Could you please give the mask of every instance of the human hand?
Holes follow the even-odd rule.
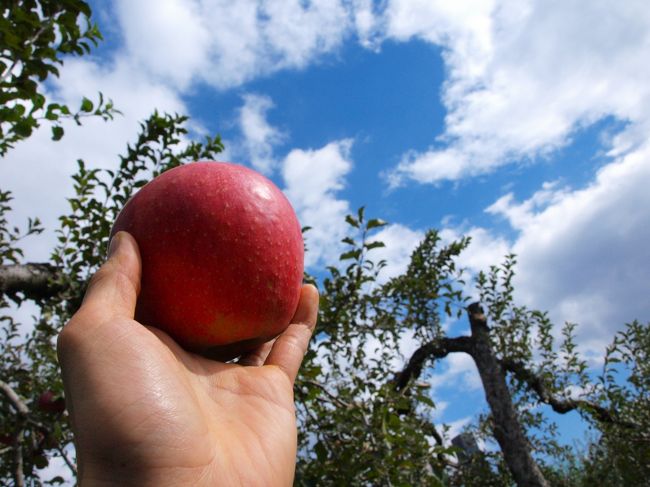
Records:
[[[283,486],[292,484],[295,469],[297,436],[293,392],[293,384],[316,322],[318,306],[318,292],[312,285],[303,286],[298,308],[290,326],[279,337],[240,359],[239,365],[213,361],[183,350],[165,332],[139,324],[133,318],[140,280],[141,263],[137,243],[129,234],[121,232],[113,238],[108,260],[92,279],[81,307],[60,333],[58,351],[76,446],[80,485],[194,486],[207,485]]]

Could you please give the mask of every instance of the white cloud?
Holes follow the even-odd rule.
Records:
[[[437,361],[429,380],[434,394],[441,389],[450,386],[461,391],[471,391],[480,390],[482,386],[474,361],[471,356],[465,353],[452,353],[442,360]],[[439,368],[443,370],[438,372]]]
[[[601,168],[594,180],[583,188],[574,189],[559,186],[557,182],[546,183],[528,199],[518,202],[510,192],[485,209],[492,215],[506,219],[516,233],[512,243],[485,227],[447,227],[440,231],[444,243],[465,235],[473,237],[470,246],[461,256],[458,262],[474,273],[502,262],[505,254],[512,252],[517,255],[516,275],[514,285],[517,304],[548,311],[553,321],[558,327],[567,322],[577,323],[578,343],[587,357],[597,362],[616,331],[635,318],[646,322],[650,316],[650,308],[647,297],[650,293],[647,271],[650,260],[650,224],[650,194],[647,190],[650,180],[650,143],[645,145]],[[469,295],[476,295],[472,285],[468,285],[464,291]]]
[[[470,237],[471,240],[469,245],[460,255],[457,261],[460,266],[466,268],[473,274],[483,271],[488,271],[490,266],[501,263],[506,255],[510,252],[510,243],[503,237],[490,233],[487,229],[479,227],[470,227],[460,226],[455,228],[451,227],[443,228],[440,232],[441,240],[443,244],[448,244],[454,241],[458,241],[463,237]]]
[[[521,204],[514,203],[514,193],[508,193],[500,198],[494,203],[486,209],[486,212],[496,215],[500,215],[506,218],[512,227],[519,230],[523,229],[530,220],[534,213],[541,211],[550,205],[555,203],[559,203],[569,192],[568,188],[556,189],[558,182],[546,182],[542,184],[542,189],[535,192],[533,196]]]
[[[123,0],[115,3],[116,12],[121,25],[128,55],[141,70],[145,69],[148,73],[180,88],[186,88],[191,82],[198,71],[205,68],[208,62],[208,50],[213,32],[215,25],[212,30],[209,23],[201,21],[202,14],[199,2],[191,0],[180,1],[174,0],[141,0],[137,1]]]
[[[548,311],[557,328],[567,321],[577,323],[578,344],[587,357],[596,362],[601,359],[605,346],[624,324],[635,319],[646,321],[650,315],[647,297],[650,292],[647,273],[650,251],[646,243],[650,238],[650,195],[647,190],[650,180],[650,143],[602,168],[593,182],[581,189],[562,188],[555,182],[546,183],[528,199],[518,203],[510,192],[485,209],[491,214],[506,219],[517,233],[512,243],[487,228],[459,226],[442,228],[440,234],[444,244],[464,236],[472,236],[472,242],[459,258],[459,264],[474,274],[502,262],[505,255],[513,251],[517,256],[515,283],[515,300],[517,304]],[[467,295],[477,298],[473,284],[469,283],[464,290]]]
[[[377,5],[373,0],[352,0],[353,21],[359,41],[363,47],[376,50],[381,42],[381,38],[385,29],[385,25],[383,25],[383,18],[374,10],[378,10]]]
[[[424,237],[424,233],[418,230],[413,230],[401,224],[392,224],[383,228],[371,237],[370,241],[380,241],[384,243],[385,247],[378,248],[371,251],[370,258],[376,263],[383,259],[387,264],[379,276],[380,282],[384,282],[392,277],[396,276],[405,271],[410,261],[410,257],[412,253]]]
[[[345,187],[345,177],[351,169],[350,150],[353,140],[347,139],[330,143],[318,150],[293,149],[284,159],[282,172],[285,183],[285,192],[296,210],[301,224],[312,228],[306,235],[308,250],[305,263],[307,267],[337,261],[342,248],[340,241],[346,235],[347,225],[344,220],[345,216],[350,213],[348,201],[338,198],[337,193]]]
[[[610,340],[613,332],[634,319],[647,320],[650,316],[650,308],[647,297],[650,293],[647,271],[650,260],[650,224],[650,193],[647,189],[650,182],[650,143],[602,168],[594,181],[585,188],[572,191],[547,185],[529,199],[518,204],[508,195],[491,206],[487,211],[504,216],[520,234],[511,249],[518,255],[517,277],[515,283],[518,299],[529,306],[549,310],[557,322],[571,321],[579,324],[578,333],[584,348],[596,354],[601,354],[604,343]]]
[[[145,0],[137,2],[120,0],[117,8],[129,54],[154,76],[162,77],[180,88],[186,88],[190,82],[203,81],[221,89],[237,86],[258,76],[265,75],[287,68],[303,68],[320,55],[335,50],[349,33],[351,24],[349,11],[342,2],[329,0],[313,0],[307,3],[296,0],[241,0],[234,2],[223,0]]]
[[[273,156],[273,147],[284,140],[284,133],[269,124],[266,118],[267,111],[273,107],[273,103],[269,96],[253,94],[247,94],[243,96],[244,104],[239,111],[239,126],[243,139],[239,150],[243,151],[254,168],[263,173],[270,174],[277,164]]]
[[[407,152],[389,179],[393,187],[409,179],[428,183],[444,180],[453,180],[488,172],[506,163],[543,157],[568,144],[576,132],[607,116],[630,123],[626,130],[612,139],[613,154],[633,148],[646,138],[650,120],[650,66],[638,60],[645,59],[650,45],[650,11],[643,0],[630,1],[614,5],[603,0],[585,3],[577,0],[561,2],[525,1],[407,1],[393,0],[386,11],[388,25],[387,36],[403,40],[418,38],[443,46],[448,76],[444,86],[443,100],[448,110],[445,132],[436,145],[422,153]]]

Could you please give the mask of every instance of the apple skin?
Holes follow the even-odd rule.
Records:
[[[56,397],[53,391],[47,390],[41,393],[37,401],[37,405],[40,410],[45,412],[52,413],[62,413],[65,409],[65,401],[63,397]]]
[[[186,349],[222,360],[229,360],[279,335],[289,324],[299,300],[304,268],[304,246],[300,225],[293,209],[283,193],[267,178],[246,167],[230,163],[203,161],[179,166],[160,175],[140,189],[127,203],[116,219],[110,236],[123,230],[132,234],[139,246],[142,260],[141,290],[137,301],[135,317],[140,323],[162,329]]]

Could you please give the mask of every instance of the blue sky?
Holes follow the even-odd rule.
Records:
[[[345,214],[365,204],[369,213],[392,223],[380,234],[388,246],[381,255],[389,260],[388,273],[398,272],[427,228],[438,227],[447,241],[467,233],[474,241],[461,262],[474,272],[500,262],[507,252],[518,253],[517,297],[520,303],[549,311],[555,322],[577,321],[580,347],[595,362],[614,332],[629,320],[650,318],[650,245],[650,130],[650,10],[644,0],[609,1],[475,0],[449,2],[444,0],[236,0],[121,0],[91,3],[106,41],[91,57],[68,60],[50,89],[52,97],[76,104],[81,96],[103,91],[125,114],[110,125],[91,121],[80,129],[70,127],[65,138],[54,146],[43,131],[11,152],[2,175],[16,195],[16,221],[38,213],[52,229],[72,188],[68,178],[78,157],[97,167],[110,167],[137,130],[137,124],[155,108],[190,114],[196,133],[220,133],[226,144],[225,158],[260,169],[286,191],[304,225],[312,226],[308,264],[314,272],[339,254]],[[440,419],[461,426],[483,403],[472,362],[459,356],[439,369],[434,390],[435,399],[455,406],[442,411]],[[53,237],[47,233],[40,240],[27,242],[27,256],[45,260]],[[460,406],[445,383],[463,386],[472,396]]]

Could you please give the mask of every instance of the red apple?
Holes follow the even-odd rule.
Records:
[[[187,349],[225,360],[233,357],[277,336],[287,327],[297,307],[303,275],[304,248],[300,225],[293,209],[283,193],[267,178],[249,168],[229,163],[195,162],[169,170],[148,183],[129,200],[115,222],[111,234],[124,230],[132,234],[138,243],[142,258],[142,283],[136,309],[136,320],[162,329]]]
[[[37,401],[37,405],[39,410],[51,413],[62,413],[65,409],[65,401],[63,397],[56,397],[53,391],[48,390],[41,393]]]

